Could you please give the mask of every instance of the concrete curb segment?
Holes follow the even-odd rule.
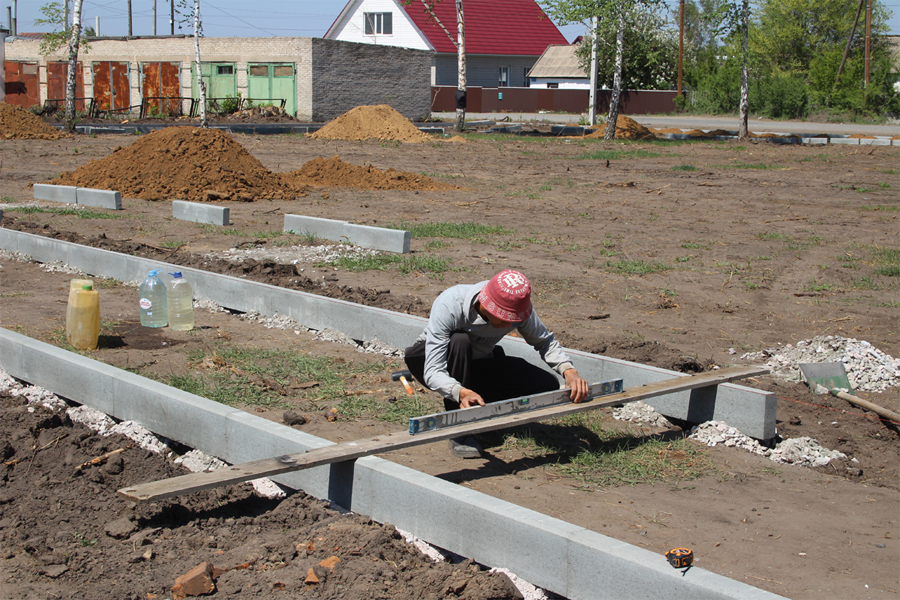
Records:
[[[166,272],[181,270],[191,282],[195,299],[212,301],[221,306],[241,312],[257,311],[268,316],[279,314],[292,318],[307,328],[319,330],[329,328],[338,330],[355,340],[377,340],[402,349],[413,342],[425,327],[426,319],[409,315],[181,266],[122,254],[31,234],[0,228],[0,248],[29,255],[41,262],[60,260],[89,274],[110,277],[124,281],[142,281],[149,270],[158,268]],[[767,439],[774,438],[777,400],[774,394],[735,384],[726,384],[710,388],[703,388],[653,399],[647,403],[666,416],[697,423],[711,420],[724,421],[752,438]],[[567,349],[581,375],[590,382],[622,378],[626,389],[685,374],[663,369]],[[546,369],[530,346],[519,338],[507,338],[501,344],[508,355],[520,357]]]
[[[490,566],[504,567],[536,585],[575,600],[604,598],[713,599],[775,599],[781,597],[696,567],[685,573],[670,567],[663,556],[510,503],[456,485],[374,456],[279,476],[278,481],[382,522],[390,523],[436,545]],[[332,444],[324,440],[292,429],[4,329],[0,328],[0,364],[10,375],[62,395],[123,420],[135,420],[156,433],[181,442],[235,464]]]

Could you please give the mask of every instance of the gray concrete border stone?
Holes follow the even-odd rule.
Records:
[[[37,183],[33,185],[33,198],[40,200],[44,200],[63,203],[67,203],[76,204],[76,192],[77,188],[74,186],[66,186],[47,184],[39,184]]]
[[[297,234],[312,234],[319,238],[334,241],[345,241],[361,247],[397,253],[410,253],[411,234],[407,231],[353,224],[348,222],[300,215],[285,214],[283,230],[293,232]]]
[[[536,585],[575,600],[605,598],[641,598],[717,600],[736,599],[767,600],[781,597],[696,567],[687,574],[671,568],[661,555],[534,511],[464,488],[374,456],[288,474],[275,478],[283,484],[331,501],[381,522],[389,522],[429,542],[490,566],[504,567]],[[116,417],[138,421],[152,431],[236,464],[332,444],[327,441],[185,392],[13,332],[0,328],[0,364],[10,375]]]
[[[76,190],[76,203],[82,205],[115,210],[122,210],[121,199],[121,193],[116,191],[77,187]]]
[[[277,287],[233,277],[112,252],[26,233],[0,228],[0,248],[21,252],[43,262],[59,260],[93,275],[101,275],[125,281],[141,281],[149,270],[158,268],[170,273],[180,269],[191,282],[196,300],[210,300],[229,309],[245,312],[256,310],[264,315],[285,315],[312,329],[333,328],[356,340],[377,340],[403,349],[418,337],[427,322],[424,318]],[[724,385],[672,394],[652,399],[648,403],[664,415],[693,422],[722,420],[757,440],[774,438],[777,401],[775,394],[735,384]],[[685,374],[573,350],[567,350],[580,373],[589,381],[623,378],[626,389]],[[507,338],[501,344],[507,353],[545,367],[531,347],[519,338]]]
[[[230,222],[230,211],[229,207],[216,206],[180,200],[172,200],[173,217],[177,219],[200,223],[219,225],[228,225]]]

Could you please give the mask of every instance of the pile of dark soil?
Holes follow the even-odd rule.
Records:
[[[338,155],[328,159],[318,158],[306,162],[301,169],[281,174],[286,181],[298,187],[303,186],[321,187],[326,186],[378,190],[433,191],[460,189],[456,186],[433,180],[434,179],[414,173],[397,171],[392,168],[383,171],[370,165],[360,166],[342,161]]]
[[[279,175],[270,171],[229,135],[219,130],[190,127],[170,127],[148,134],[129,146],[117,148],[110,156],[92,161],[72,172],[65,172],[50,183],[120,191],[126,197],[157,201],[178,199],[193,201],[249,201],[278,198],[290,199],[304,195],[305,190],[286,183]]]
[[[248,484],[207,491],[169,501],[147,504],[128,503],[115,495],[115,489],[184,473],[159,455],[140,449],[124,436],[100,437],[61,414],[42,407],[30,413],[24,397],[0,396],[0,570],[5,598],[115,598],[124,599],[169,598],[176,579],[201,563],[209,563],[214,597],[267,598],[302,597],[320,599],[367,600],[371,598],[496,600],[522,597],[504,574],[491,574],[468,561],[458,564],[434,563],[405,542],[393,526],[378,524],[362,516],[342,514],[299,492],[279,501],[257,497]],[[83,464],[117,450],[122,450],[88,467]]]
[[[0,101],[0,138],[7,139],[43,139],[54,140],[64,137],[58,130],[42,121],[39,117],[19,106]]]
[[[377,139],[387,141],[398,141],[410,143],[418,143],[433,140],[428,134],[423,133],[410,121],[397,111],[388,105],[377,105],[356,107],[331,121],[320,129],[307,136],[311,138],[327,140],[352,140],[361,141],[371,139]]]

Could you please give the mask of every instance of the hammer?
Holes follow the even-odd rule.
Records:
[[[403,385],[409,395],[414,394],[414,391],[407,379],[412,377],[410,370],[399,370],[401,371],[396,371],[391,374],[391,381],[400,381]]]

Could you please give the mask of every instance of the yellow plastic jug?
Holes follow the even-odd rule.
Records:
[[[71,313],[74,302],[75,293],[77,290],[81,290],[84,285],[89,285],[93,286],[93,280],[87,279],[71,279],[67,303],[66,320],[66,331],[68,332],[71,319]]]
[[[100,316],[99,301],[99,294],[90,284],[84,284],[81,289],[76,289],[71,305],[67,310],[67,314],[71,314],[67,327],[67,339],[70,345],[79,350],[92,350],[97,348],[99,333]]]

